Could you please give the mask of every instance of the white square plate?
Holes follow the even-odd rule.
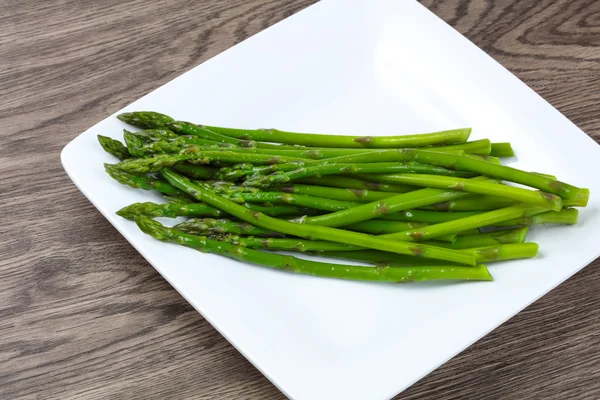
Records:
[[[541,253],[536,259],[501,263],[491,267],[494,283],[426,284],[387,285],[339,281],[300,276],[257,267],[154,240],[140,232],[135,224],[114,215],[119,208],[137,201],[161,200],[152,193],[121,186],[104,173],[103,162],[115,162],[96,142],[97,133],[120,138],[125,125],[111,116],[83,133],[66,146],[61,155],[64,168],[81,191],[123,235],[209,322],[290,398],[299,399],[388,399],[442,364],[595,259],[600,253],[598,242],[600,180],[595,175],[600,169],[600,147],[565,117],[495,61],[415,1],[381,0],[325,0],[270,28],[188,72],[120,111],[157,110],[187,121],[233,127],[271,127],[302,132],[322,132],[360,135],[423,132],[467,126],[473,127],[473,139],[488,137],[494,141],[511,141],[518,154],[517,167],[558,175],[561,180],[591,189],[592,198],[576,226],[533,229],[530,238],[541,244]]]

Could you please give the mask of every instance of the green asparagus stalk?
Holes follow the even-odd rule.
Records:
[[[512,205],[518,204],[518,202],[510,199],[484,195],[473,195],[462,198],[422,207],[419,207],[424,210],[429,210],[450,211],[454,212],[461,211],[487,211],[505,207]],[[563,207],[584,206],[587,201],[587,195],[570,200],[562,200]]]
[[[215,142],[208,140],[196,138],[194,139],[189,139],[182,137],[178,137],[180,138],[167,141],[161,141],[146,143],[140,150],[140,154],[147,156],[163,154],[173,154],[182,152],[186,152],[193,148],[197,148],[202,151],[216,151],[221,150],[234,151],[243,150],[232,144]]]
[[[402,193],[384,192],[376,191],[365,189],[343,189],[311,185],[293,184],[283,186],[274,188],[274,189],[285,193],[289,193],[306,195],[331,199],[335,200],[366,203],[384,199]]]
[[[346,225],[375,218],[380,218],[385,215],[394,214],[401,211],[408,210],[440,202],[464,197],[469,195],[468,193],[456,191],[457,190],[448,191],[427,188],[414,191],[394,196],[386,199],[365,204],[353,208],[319,216],[309,217],[302,221],[307,224],[334,227]],[[481,181],[488,178],[479,177],[471,179]]]
[[[119,141],[106,136],[101,135],[97,135],[98,140],[103,149],[108,153],[120,160],[131,158],[131,154],[128,151],[126,146],[125,146]]]
[[[429,147],[424,149],[431,151],[442,152],[463,151],[468,154],[485,155],[485,156],[490,155],[492,145],[489,139],[480,139],[482,140],[477,140],[460,144],[446,146],[440,147]]]
[[[445,267],[429,266],[414,268],[380,267],[382,268],[356,266],[325,263],[301,259],[290,256],[258,251],[243,247],[210,240],[205,237],[190,235],[172,228],[165,227],[156,221],[144,216],[137,216],[135,221],[142,231],[161,241],[180,244],[204,252],[217,254],[238,260],[292,272],[324,277],[367,281],[404,282],[423,280],[450,279],[475,280],[493,280],[485,266],[481,265],[474,267]]]
[[[157,172],[164,168],[187,162],[202,164],[207,164],[214,161],[230,162],[235,163],[248,163],[267,164],[290,163],[297,161],[302,161],[303,159],[288,158],[284,157],[255,154],[245,154],[222,151],[206,152],[196,152],[194,148],[188,153],[172,155],[170,154],[159,155],[152,157],[140,159],[131,159],[123,161],[117,164],[118,168],[124,171],[134,173],[142,173]]]
[[[151,217],[164,217],[173,218],[182,216],[195,217],[208,217],[221,218],[228,215],[220,210],[202,203],[183,203],[177,202],[165,204],[159,204],[147,202],[145,203],[135,203],[123,208],[116,213],[125,219],[132,219],[137,215],[145,215]],[[276,205],[267,207],[253,204],[244,204],[244,207],[254,212],[260,212],[273,217],[297,216],[305,215],[310,211],[305,209],[287,205]]]
[[[227,128],[204,125],[206,128],[224,135],[240,139],[300,145],[313,147],[362,148],[404,148],[463,143],[467,141],[471,132],[470,128],[459,129],[423,134],[418,134],[398,136],[384,136],[380,137],[364,136],[353,136],[331,135],[299,133],[289,132],[273,129],[262,129],[256,130]]]
[[[221,241],[250,248],[302,252],[318,252],[341,251],[347,252],[358,251],[364,251],[366,248],[346,244],[320,240],[308,240],[300,238],[291,237],[281,238],[270,238],[247,236],[241,236],[234,234],[214,234],[209,237],[214,240]],[[189,234],[202,234],[202,232],[188,226],[175,227]],[[444,244],[449,245],[449,243]]]
[[[201,150],[211,150],[216,145],[220,145],[230,147],[229,151],[257,154],[264,154],[297,157],[316,160],[352,155],[360,153],[367,153],[381,150],[376,149],[338,148],[302,147],[287,148],[291,146],[273,145],[267,148],[261,147],[263,144],[253,144],[252,147],[239,147],[230,143],[221,143],[210,140],[195,138],[188,136],[182,136],[177,140],[170,140],[167,142],[156,142],[146,147],[149,153],[177,153],[191,146],[207,146]],[[451,153],[456,152],[471,153],[481,155],[488,155],[492,146],[488,139],[483,139],[477,141],[469,142],[457,145],[437,147],[426,147],[428,151]]]
[[[148,202],[144,202],[142,203],[134,203],[119,210],[116,214],[124,218],[131,220],[135,219],[136,216],[143,215],[150,217],[160,217],[175,218],[181,216],[193,216],[212,217],[217,218],[225,216],[226,214],[220,210],[202,203],[180,204],[159,204]]]
[[[511,144],[507,142],[502,142],[504,143],[491,143],[491,147],[489,155],[497,157],[514,157],[515,155],[513,150]]]
[[[402,232],[407,230],[419,228],[429,224],[418,222],[390,221],[388,220],[369,220],[343,226],[343,229],[368,233],[375,235],[380,235],[392,233]],[[451,242],[455,237],[452,237],[449,241]]]
[[[333,211],[343,210],[354,207],[361,203],[358,203],[334,200],[304,195],[276,192],[259,192],[257,193],[235,193],[231,195],[221,194],[224,197],[236,203],[272,203],[276,204],[281,203],[290,204],[305,207],[313,208],[318,210]]]
[[[197,204],[193,202],[196,200],[192,199],[188,200],[184,198],[180,197],[165,195],[163,195],[163,199],[169,204],[171,205],[175,205],[184,206],[188,204]]]
[[[228,128],[206,125],[188,124],[193,126],[197,126],[216,133],[245,141],[251,140],[256,141],[270,142],[317,147],[364,148],[402,148],[463,143],[467,141],[471,132],[470,128],[459,129],[423,134],[378,137],[364,136],[352,136],[330,135],[298,133],[282,131],[274,129],[260,129],[256,130]],[[148,112],[132,112],[120,114],[117,118],[131,125],[143,128],[170,128],[177,131],[179,127],[175,127],[174,119],[163,114]],[[192,134],[182,130],[181,134]]]
[[[526,226],[521,228],[484,233],[466,236],[457,236],[455,240],[449,245],[443,242],[436,242],[436,245],[456,249],[466,249],[484,247],[493,246],[501,244],[505,244],[524,243],[529,228]]]
[[[338,243],[323,241],[311,241],[294,238],[270,238],[242,237],[235,235],[217,235],[210,237],[219,241],[254,249],[283,250],[287,251],[306,252],[327,257],[342,258],[384,265],[396,266],[427,265],[429,260],[413,256],[397,254],[374,250],[368,250]],[[535,243],[520,243],[518,244],[498,244],[471,249],[465,249],[465,251],[474,251],[477,262],[481,263],[535,257],[539,246]],[[184,227],[181,230],[187,233],[194,234],[203,233],[200,231]]]
[[[138,175],[131,174],[120,170],[114,165],[105,163],[104,166],[107,173],[114,179],[121,184],[129,186],[133,188],[138,188],[146,190],[154,190],[172,196],[190,198],[187,194],[180,190],[174,187],[168,183],[156,178],[148,176]]]
[[[297,180],[298,183],[323,186],[346,189],[367,190],[371,190],[385,192],[404,193],[418,189],[420,188],[407,185],[388,184],[375,182],[372,182],[344,176],[325,176],[321,177],[315,177],[305,178]]]
[[[457,211],[488,211],[506,207],[517,204],[519,203],[514,200],[494,196],[480,195],[473,195],[434,204],[428,206],[420,207],[424,210],[433,210],[459,212]]]
[[[396,233],[427,226],[427,223],[415,222],[389,221],[387,220],[368,220],[344,226],[343,229],[377,235],[382,235]],[[455,233],[450,235],[447,235],[436,238],[437,241],[453,242],[457,236]]]
[[[166,168],[162,174],[171,184],[179,188],[198,200],[206,203],[240,219],[260,227],[282,233],[310,239],[326,240],[403,254],[417,255],[429,258],[455,262],[470,265],[475,265],[473,255],[432,246],[384,240],[369,235],[331,228],[301,224],[275,219],[261,213],[251,211],[228,200],[212,192],[193,184],[186,178]]]
[[[256,236],[276,238],[282,238],[286,236],[278,232],[267,230],[245,222],[238,222],[225,219],[201,218],[192,218],[175,226],[174,228],[193,235],[204,235],[208,236],[213,235],[229,234],[251,236]]]
[[[525,217],[504,221],[495,225],[498,226],[513,226],[517,225],[526,226],[541,224],[567,224],[572,225],[577,223],[578,219],[578,210],[569,208],[557,212],[553,211],[549,211],[541,214]]]
[[[455,155],[460,155],[469,158],[481,161],[485,161],[489,163],[500,165],[501,165],[501,161],[498,157],[482,155],[472,154],[457,154]],[[454,154],[453,151],[452,154]]]
[[[222,135],[203,126],[181,121],[175,121],[166,125],[174,132],[181,135],[192,136],[203,139],[222,143],[226,143],[242,147],[252,147],[255,143],[251,141],[242,141]]]
[[[209,237],[212,239],[218,241],[255,249],[280,250],[302,252],[342,251],[358,251],[364,248],[351,245],[321,240],[309,240],[291,237],[287,238],[270,238],[247,236],[241,236],[233,234],[216,234]],[[191,234],[197,234],[198,231],[188,226],[181,226],[181,231]]]
[[[259,212],[267,215],[273,217],[284,217],[288,218],[295,217],[311,215],[318,215],[317,210],[289,205],[285,204],[269,205],[262,205],[246,203],[242,206],[254,212]]]
[[[559,196],[543,192],[530,190],[522,188],[487,182],[475,181],[462,178],[422,174],[394,174],[386,177],[393,177],[395,182],[400,183],[442,189],[458,190],[472,193],[488,195],[511,199],[525,203],[535,204],[546,207],[551,210],[558,211],[562,208],[562,202]]]
[[[372,250],[360,250],[356,251],[332,251],[313,253],[316,255],[321,255],[327,257],[359,261],[375,264],[381,266],[388,266],[392,267],[405,266],[417,266],[422,265],[426,260],[412,256],[395,254]],[[536,257],[539,247],[537,243],[521,243],[519,244],[504,244],[486,247],[482,247],[468,250],[474,251],[478,263],[485,263]],[[251,248],[261,248],[259,247],[247,246]]]
[[[371,158],[369,154],[355,154],[353,155],[332,158],[324,160],[313,160],[303,159],[304,161],[293,162],[287,157],[282,158],[289,163],[284,165],[280,161],[264,166],[255,166],[251,164],[238,164],[231,168],[225,168],[220,171],[218,175],[220,179],[230,180],[238,179],[246,176],[255,177],[262,175],[266,175],[277,172],[281,173],[285,172],[289,172],[293,174],[303,173],[307,175],[311,173],[318,173],[321,178],[324,174],[323,166],[335,164],[349,164],[348,170],[350,173],[356,164],[361,164],[365,168],[374,163],[369,160]],[[463,177],[472,176],[472,173],[461,171],[453,171],[446,169],[437,169],[428,167],[420,166],[422,172],[431,173],[442,173],[447,175]],[[395,150],[382,151],[372,152],[379,159],[383,159],[387,158],[401,160],[402,156],[408,160],[414,157],[410,154],[400,154]],[[299,169],[303,167],[318,167],[322,168],[311,169],[308,173]],[[283,181],[287,180],[285,174],[283,178],[272,178],[273,180],[280,179]],[[258,164],[256,157],[251,159],[253,164]],[[282,156],[274,156],[274,160],[280,160]],[[327,167],[331,171],[335,171],[335,167]],[[264,160],[264,158],[258,158],[258,160]],[[409,163],[411,165],[417,165],[419,164]],[[472,158],[477,156],[470,155]],[[341,168],[345,167],[340,165]]]
[[[452,167],[457,170],[468,171],[532,187],[551,194],[557,195],[566,199],[572,199],[579,195],[589,196],[589,190],[576,187],[560,181],[555,180],[507,166],[499,165],[469,157],[451,154],[428,152],[423,150],[411,149],[399,150],[403,154],[397,158],[406,161],[406,154],[413,154],[413,161],[425,164],[436,165],[442,167]],[[393,160],[383,157],[388,162]]]
[[[232,197],[236,196],[243,193],[259,193],[262,191],[257,188],[240,186],[233,182],[216,180],[192,180],[192,183],[202,186],[219,194]]]
[[[480,211],[450,212],[429,211],[415,210],[405,210],[407,211],[402,211],[392,214],[379,217],[387,220],[413,222],[424,222],[430,224],[435,224],[454,220],[481,214]]]
[[[173,166],[173,170],[174,169],[184,174],[189,177],[196,179],[211,179],[215,177],[218,169],[212,168],[207,166],[188,164],[178,164]]]
[[[282,149],[282,145],[267,143],[262,143],[258,141],[243,139],[242,140],[225,135],[224,135],[208,126],[198,125],[187,122],[179,121],[175,121],[168,124],[168,127],[175,132],[182,135],[196,136],[197,137],[223,143],[227,143],[246,148],[257,147],[255,148],[273,149],[277,150]]]
[[[383,162],[381,163],[339,164],[327,164],[316,166],[301,166],[288,172],[280,172],[267,175],[256,175],[247,179],[244,183],[245,186],[267,187],[292,181],[308,177],[344,174],[358,174],[362,173],[375,174],[388,174],[397,172],[408,173],[428,174],[452,176],[473,176],[469,173],[466,174],[460,171],[454,171],[444,168],[411,162],[399,163],[401,162]]]
[[[433,240],[440,236],[457,233],[465,230],[477,228],[490,225],[511,219],[532,216],[547,211],[547,207],[537,206],[533,206],[529,204],[520,204],[497,210],[491,211],[460,219],[432,225],[403,232],[379,236],[382,238],[393,240],[399,240],[407,242],[429,240]]]

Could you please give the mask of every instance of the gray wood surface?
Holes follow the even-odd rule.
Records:
[[[284,397],[164,281],[77,190],[62,170],[58,155],[65,144],[88,127],[136,99],[231,46],[311,4],[313,0],[202,0],[96,0],[0,0],[0,216],[0,399],[279,399]],[[401,395],[397,399],[600,399],[600,265],[597,261]],[[600,0],[424,0],[424,4],[525,81],[596,140],[600,137]]]

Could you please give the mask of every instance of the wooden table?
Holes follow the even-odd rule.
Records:
[[[2,0],[0,7],[0,199],[2,226],[0,233],[0,399],[280,399],[284,396],[238,353],[132,248],[71,183],[60,166],[59,153],[63,146],[85,129],[134,100],[268,26],[310,5],[313,0],[209,0],[60,1]],[[402,399],[600,399],[600,265],[597,261],[398,397]],[[512,71],[589,134],[600,140],[600,0],[425,0],[424,4]]]

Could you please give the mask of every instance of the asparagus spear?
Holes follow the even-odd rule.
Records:
[[[381,216],[382,219],[398,221],[417,222],[425,222],[431,224],[435,224],[454,220],[480,214],[480,211],[450,212],[427,211],[417,210],[408,210],[402,211],[393,214]]]
[[[333,227],[347,225],[353,223],[381,217],[380,216],[394,214],[400,211],[408,210],[439,202],[468,196],[468,193],[453,190],[449,191],[428,188],[414,191],[398,195],[382,200],[369,203],[350,209],[339,211],[321,216],[309,217],[302,221],[307,224]],[[472,180],[484,180],[484,177],[472,178]]]
[[[130,154],[125,146],[119,141],[106,136],[101,135],[97,135],[98,140],[103,149],[108,153],[120,160],[125,160],[123,159],[131,158],[131,154]]]
[[[215,234],[230,233],[238,235],[244,235],[272,237],[281,237],[282,235],[275,232],[256,227],[250,224],[231,221],[224,219],[216,219],[204,218],[200,219],[194,218],[175,226],[176,228],[191,234]],[[354,224],[343,228],[358,232],[362,232],[379,235],[382,234],[400,232],[428,225],[423,223],[390,221],[373,220]],[[141,212],[138,204],[136,208],[129,206],[119,211],[118,214],[129,219],[133,216],[140,214],[150,216],[166,216],[173,217],[176,213],[180,215],[195,215],[199,210],[203,210],[208,207],[201,204],[195,207],[181,207],[173,210],[171,215],[167,215],[158,213],[166,209],[149,206],[143,203],[147,208]],[[454,235],[450,235],[438,238],[440,240],[451,242],[457,237]],[[221,216],[225,214],[221,213],[214,216]],[[155,211],[151,213],[148,211]]]
[[[116,213],[125,219],[132,219],[137,215],[144,215],[152,217],[166,217],[173,218],[181,216],[198,217],[213,217],[217,218],[227,216],[227,214],[220,210],[202,203],[183,203],[178,202],[166,204],[159,204],[147,202],[145,203],[135,203],[123,208]],[[253,204],[244,204],[244,207],[254,212],[260,212],[273,217],[290,216],[305,215],[310,211],[305,209],[287,205],[278,205],[266,207]]]
[[[214,253],[238,260],[275,268],[287,271],[324,277],[369,281],[398,282],[405,282],[421,280],[451,279],[474,280],[492,280],[491,276],[484,265],[473,267],[447,267],[427,266],[415,268],[371,267],[364,267],[317,262],[284,255],[258,251],[222,242],[217,242],[202,236],[193,236],[172,228],[167,228],[147,217],[139,216],[134,220],[142,231],[161,241],[180,244],[203,252]]]
[[[506,207],[517,204],[519,203],[514,200],[494,196],[480,195],[474,195],[456,199],[454,199],[438,203],[427,206],[421,207],[424,210],[429,210],[450,211],[454,212],[459,211],[488,211]]]
[[[288,132],[274,129],[263,129],[257,130],[237,129],[209,126],[210,129],[228,136],[240,138],[249,138],[254,140],[319,147],[362,148],[397,148],[418,147],[434,145],[462,143],[467,141],[471,132],[470,128],[450,130],[425,134],[418,134],[398,136],[386,136],[382,137],[329,135]]]
[[[257,141],[244,139],[242,140],[225,135],[224,135],[208,126],[192,124],[192,123],[180,121],[175,121],[167,124],[171,130],[182,135],[188,135],[223,143],[227,143],[246,148],[254,147],[268,149],[282,149],[282,145],[267,143],[262,143]]]
[[[139,173],[158,172],[163,168],[172,166],[186,162],[205,164],[215,161],[238,163],[276,164],[281,163],[291,163],[297,161],[302,161],[302,159],[255,154],[245,154],[222,151],[204,152],[196,152],[194,148],[189,150],[193,150],[188,153],[172,155],[170,154],[159,155],[152,157],[140,159],[129,159],[117,164],[118,168],[124,171],[134,173]]]
[[[562,202],[559,196],[543,192],[530,190],[512,186],[502,185],[494,183],[476,181],[460,178],[434,175],[420,174],[393,174],[396,183],[401,183],[443,189],[451,189],[506,198],[525,203],[538,204],[552,210],[559,211],[562,207]]]
[[[332,211],[344,210],[359,205],[358,203],[334,200],[304,195],[275,192],[260,192],[258,193],[236,193],[231,195],[221,194],[224,197],[236,203],[242,203],[246,202],[255,203],[282,203],[317,209],[317,210]]]
[[[217,235],[212,237],[216,240],[249,248],[256,249],[283,250],[301,252],[307,252],[327,257],[342,258],[384,265],[396,266],[401,265],[427,265],[429,260],[413,256],[397,254],[374,250],[368,250],[343,244],[324,241],[312,241],[293,238],[270,238],[242,237],[235,235]],[[535,257],[539,246],[535,243],[519,243],[517,244],[499,244],[464,250],[474,252],[478,263],[481,263]],[[182,227],[184,232],[192,234],[202,233],[202,231]]]
[[[289,205],[285,204],[285,205],[280,204],[276,205],[262,205],[247,203],[246,202],[243,206],[248,209],[255,212],[259,212],[267,215],[273,217],[294,217],[312,215],[318,215],[317,210]]]
[[[402,255],[389,253],[373,250],[360,250],[356,251],[334,251],[314,253],[321,256],[359,261],[380,265],[393,267],[400,266],[415,266],[422,265],[425,260],[412,256]],[[475,252],[477,262],[484,263],[536,257],[539,247],[537,243],[521,243],[519,244],[504,244],[486,247],[475,248],[470,250]],[[258,247],[247,246],[253,248]]]
[[[245,222],[237,222],[226,219],[200,218],[192,218],[175,226],[174,228],[193,235],[218,235],[225,234],[244,235],[280,238],[285,237],[283,234],[258,227]]]
[[[401,232],[408,230],[422,227],[428,225],[427,223],[381,220],[369,220],[343,226],[344,229],[363,232],[378,235]],[[451,242],[455,237],[453,236],[449,241]]]
[[[107,173],[118,182],[124,185],[127,185],[133,188],[139,188],[147,190],[154,190],[172,196],[190,198],[187,194],[180,190],[174,187],[168,183],[154,177],[131,174],[120,170],[114,165],[105,163],[104,166]]]
[[[317,185],[344,189],[371,190],[387,192],[403,193],[419,189],[420,188],[407,185],[390,184],[373,182],[342,176],[325,176],[321,177],[315,177],[305,178],[297,180],[298,183]]]
[[[215,177],[218,170],[207,166],[196,165],[190,164],[178,164],[173,166],[173,170],[174,169],[184,174],[189,177],[196,179],[211,179]]]
[[[572,225],[577,223],[578,219],[578,210],[569,208],[567,209],[563,209],[559,212],[551,211],[536,215],[519,218],[505,221],[495,224],[497,226],[513,226],[518,225],[527,226],[541,224],[567,224]]]
[[[157,153],[174,153],[182,151],[187,147],[197,145],[211,148],[218,144],[224,146],[229,146],[231,151],[246,153],[290,156],[317,160],[352,155],[360,153],[367,153],[381,150],[377,149],[337,148],[301,147],[274,145],[266,148],[258,143],[253,143],[251,147],[237,147],[236,145],[228,143],[220,143],[210,140],[195,138],[188,136],[182,136],[177,140],[170,140],[167,142],[156,142],[147,148],[149,151]],[[430,151],[450,153],[459,152],[468,153],[472,153],[480,155],[488,155],[492,146],[488,139],[474,141],[456,145],[436,147],[427,147],[426,149]],[[202,150],[211,150],[206,148]]]
[[[344,226],[343,229],[372,234],[377,235],[382,235],[396,233],[427,226],[427,223],[415,222],[390,221],[386,220],[368,220]],[[436,238],[437,241],[453,242],[457,236],[456,234],[448,234],[450,235],[441,236]]]
[[[427,206],[419,207],[424,210],[429,210],[450,211],[454,212],[459,211],[485,211],[492,210],[518,204],[518,202],[510,199],[484,195],[473,195],[462,198],[443,202]],[[562,200],[563,207],[584,206],[587,201],[587,195],[583,195],[571,200]]]
[[[507,244],[522,243],[524,242],[529,228],[526,226],[521,228],[484,233],[466,236],[457,236],[455,240],[450,244],[443,242],[436,242],[434,245],[456,249],[466,249],[493,246],[501,244]]]
[[[180,137],[180,138],[167,141],[159,141],[145,144],[140,150],[140,153],[146,156],[164,154],[173,154],[175,153],[186,152],[193,148],[197,148],[203,151],[216,151],[220,150],[235,151],[240,150],[234,144],[214,142],[209,140],[199,139],[194,139],[191,143],[187,138]]]
[[[480,139],[482,140],[477,140],[460,144],[438,147],[432,147],[424,148],[431,151],[442,152],[463,151],[468,154],[485,155],[485,156],[490,155],[492,145],[489,139]]]
[[[356,174],[360,173],[379,174],[383,173],[387,174],[396,172],[429,174],[453,176],[472,176],[472,174],[459,171],[454,171],[444,168],[411,162],[399,163],[401,162],[383,162],[379,163],[340,164],[336,163],[313,166],[301,166],[288,172],[281,172],[268,175],[256,175],[247,179],[243,184],[247,186],[267,187],[292,181],[303,178],[310,177],[343,174]]]
[[[547,211],[547,207],[535,206],[528,204],[520,204],[497,210],[491,211],[468,217],[415,229],[409,231],[379,236],[382,238],[393,240],[399,240],[408,242],[415,241],[432,240],[440,236],[457,233],[465,230],[487,226],[510,219],[530,216]]]
[[[402,193],[384,192],[376,191],[365,189],[344,189],[310,185],[296,184],[292,184],[274,188],[276,190],[287,193],[300,194],[331,199],[334,200],[358,202],[365,203],[384,199]]]
[[[300,238],[291,237],[287,238],[270,238],[247,236],[242,237],[234,234],[216,234],[209,237],[213,240],[255,249],[281,250],[301,252],[343,251],[358,251],[365,248],[346,244],[320,240],[308,240]],[[187,233],[196,235],[203,233],[193,227],[187,225],[181,224],[175,228]]]
[[[175,205],[184,206],[188,204],[197,204],[199,203],[194,203],[195,199],[187,200],[185,198],[173,196],[165,195],[163,195],[163,199],[165,199],[169,205]],[[154,204],[156,203],[152,203],[150,204]],[[134,203],[137,204],[139,203]]]
[[[453,167],[458,170],[468,171],[489,176],[493,178],[501,179],[539,189],[545,192],[557,195],[566,199],[572,199],[579,195],[589,195],[589,190],[576,187],[560,181],[551,179],[545,177],[506,166],[493,164],[482,160],[478,160],[471,157],[450,154],[429,152],[421,150],[411,149],[409,150],[399,150],[405,153],[412,153],[414,157],[413,161],[444,167]],[[402,160],[407,160],[403,155]]]
[[[485,161],[494,164],[501,165],[501,161],[498,157],[482,155],[472,154],[456,154],[459,155],[463,155],[467,158],[469,158],[481,161]]]
[[[288,237],[290,238],[268,238],[248,236],[241,236],[233,234],[216,234],[209,237],[212,239],[246,247],[258,249],[279,250],[302,252],[320,252],[341,251],[345,252],[364,251],[367,250],[362,247],[339,243],[321,240],[307,240],[300,238]],[[202,232],[189,226],[179,226],[176,228],[190,234],[202,234]]]
[[[364,234],[337,229],[301,224],[275,219],[258,212],[254,212],[236,204],[212,192],[193,184],[186,178],[166,168],[162,174],[169,182],[197,199],[222,210],[242,220],[263,228],[304,238],[326,240],[399,253],[418,255],[423,257],[455,262],[470,265],[474,264],[474,255],[426,245],[420,245],[384,240]]]
[[[125,207],[116,212],[117,215],[127,219],[132,220],[139,215],[144,215],[150,217],[162,217],[175,218],[179,216],[200,216],[213,217],[217,218],[226,215],[224,212],[215,208],[202,203],[180,204],[159,204],[148,202],[142,203],[135,203]]]
[[[515,156],[514,152],[510,143],[506,142],[501,142],[503,143],[491,143],[491,147],[489,155],[497,157],[513,157]]]

